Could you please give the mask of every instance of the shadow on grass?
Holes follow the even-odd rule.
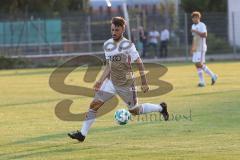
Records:
[[[35,149],[39,151],[36,152],[31,152],[30,154],[29,151],[25,151],[25,152],[29,152],[28,153],[24,153],[19,155],[14,155],[7,158],[8,159],[23,159],[28,158],[34,156],[46,156],[46,154],[50,154],[55,155],[59,153],[64,153],[71,152],[76,150],[80,150],[79,149],[67,148],[57,149],[54,147],[56,149],[54,149],[50,147],[47,148],[49,149],[44,151],[40,151],[37,149],[39,148]]]
[[[210,92],[198,93],[192,94],[180,95],[181,97],[185,97],[200,96],[205,96],[219,94],[231,93],[236,92],[240,92],[240,90],[226,90],[228,91],[223,91],[219,92],[219,91],[214,92]]]
[[[6,153],[0,154],[0,159],[24,159],[28,157],[33,156],[45,155],[49,153],[60,153],[69,152],[77,150],[83,150],[92,149],[88,147],[84,147],[80,149],[78,148],[80,147],[75,147],[73,150],[72,146],[69,146],[65,144],[60,144],[50,145],[46,142],[46,146],[38,147],[34,147],[33,145],[32,148],[20,151],[15,151],[11,153]],[[66,133],[58,133],[60,134],[45,135],[32,138],[28,138],[10,143],[9,144],[1,145],[0,147],[4,147],[11,146],[11,147],[16,145],[33,144],[36,142],[41,142],[48,141],[57,140],[55,141],[63,142],[61,141],[67,138],[67,137]],[[31,146],[26,146],[26,148],[27,148],[31,147]],[[74,143],[69,143],[72,144]],[[75,143],[78,144],[80,143]]]
[[[21,140],[6,144],[2,145],[0,145],[0,147],[11,145],[15,145],[26,144],[30,143],[39,142],[53,140],[66,137],[66,133],[59,133],[57,134],[46,135],[30,138],[28,138]]]
[[[168,123],[164,121],[160,121],[156,120],[158,121],[141,121],[132,123],[125,125],[119,125],[117,124],[113,126],[108,127],[104,127],[96,128],[91,129],[91,133],[96,134],[94,133],[106,131],[109,132],[113,131],[116,132],[126,131],[126,129],[136,129],[140,127],[141,126],[148,125],[152,125],[161,124]]]
[[[28,102],[19,103],[5,104],[1,104],[0,107],[10,107],[24,105],[40,104],[42,103],[57,102],[63,99],[57,98],[55,99],[51,99],[43,100]],[[75,100],[83,98],[86,98],[82,96],[77,96],[79,97],[74,97],[70,99]]]

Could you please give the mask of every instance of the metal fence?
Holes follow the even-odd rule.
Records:
[[[105,15],[97,15],[99,14],[89,15],[70,14],[59,17],[35,19],[34,18],[14,19],[0,19],[0,55],[7,56],[45,55],[64,54],[70,54],[74,53],[79,54],[88,54],[101,53],[103,42],[111,37],[110,32],[110,23],[111,17],[119,15],[123,16],[121,13],[117,14]],[[190,14],[182,12],[172,15],[166,15],[159,13],[143,14],[131,13],[130,11],[130,25],[133,39],[140,53],[141,53],[143,46],[137,44],[141,43],[139,39],[138,27],[143,26],[146,34],[154,25],[160,33],[164,26],[169,27],[170,35],[168,57],[181,57],[188,56],[192,38],[190,30],[192,22]],[[208,33],[208,54],[226,54],[239,52],[240,42],[239,43],[240,31],[239,22],[240,13],[232,13],[232,15],[228,15],[227,13],[204,13],[202,21],[207,25]],[[152,57],[156,56],[151,48],[146,46],[147,53],[146,54],[147,57]]]

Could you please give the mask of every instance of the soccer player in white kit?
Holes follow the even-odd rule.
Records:
[[[78,140],[79,142],[83,142],[91,126],[96,118],[96,114],[99,108],[107,101],[111,99],[114,95],[118,94],[128,107],[130,113],[134,115],[147,114],[145,113],[156,112],[161,113],[165,121],[168,121],[169,115],[167,109],[167,104],[163,102],[159,104],[144,103],[138,105],[137,101],[136,90],[134,83],[134,77],[131,65],[134,61],[137,64],[141,78],[141,88],[144,93],[148,91],[149,89],[144,71],[144,67],[141,59],[136,49],[134,44],[122,36],[125,30],[125,20],[121,17],[113,17],[111,23],[111,30],[112,38],[106,41],[103,46],[105,54],[106,61],[106,65],[103,73],[100,79],[95,83],[94,88],[96,92],[93,100],[90,105],[89,109],[82,127],[80,131],[73,132],[67,134],[70,138]]]
[[[199,78],[199,82],[198,86],[200,87],[204,87],[205,85],[205,83],[203,75],[203,71],[208,74],[211,78],[212,81],[211,84],[214,85],[218,77],[217,76],[217,75],[210,70],[205,63],[205,56],[207,49],[206,40],[207,36],[207,32],[206,25],[202,22],[200,21],[201,17],[201,13],[196,11],[192,13],[192,18],[193,24],[191,30],[193,37],[191,52],[192,56],[192,62],[195,63],[195,67],[196,66]]]

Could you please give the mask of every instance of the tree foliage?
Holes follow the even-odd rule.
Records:
[[[226,12],[227,10],[227,0],[182,0],[181,3],[182,8],[187,12],[190,13],[197,10],[197,11],[204,12]]]
[[[82,12],[86,11],[86,10],[88,6],[89,0],[0,0],[0,12],[8,14],[27,13],[31,14],[32,13],[38,13],[42,14],[47,13],[56,13],[56,12],[60,13],[68,11],[82,11]]]

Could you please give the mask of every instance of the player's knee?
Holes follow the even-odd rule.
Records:
[[[90,105],[90,109],[92,109],[96,111],[105,103],[99,100],[95,100],[93,101],[92,101]]]
[[[139,112],[139,108],[134,108],[136,109],[129,110],[129,111],[133,116],[141,114]]]
[[[129,111],[133,116],[137,115],[137,113],[135,109],[133,110],[129,110]]]
[[[200,63],[196,63],[196,67],[198,68],[202,68],[204,66]]]

